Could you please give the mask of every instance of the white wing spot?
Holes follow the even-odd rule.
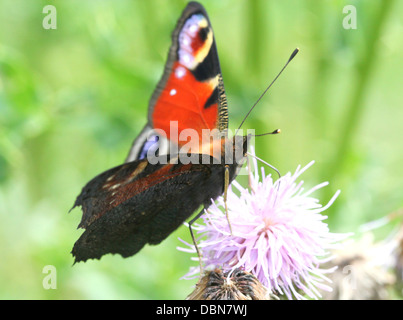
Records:
[[[109,187],[109,190],[113,190],[119,187],[120,187],[120,185],[122,184],[118,183],[116,184],[115,184]]]
[[[170,94],[172,96],[176,94],[177,93],[176,89],[171,89]]]
[[[196,24],[197,23],[199,22],[198,20],[196,23],[191,25],[189,27],[189,29],[188,29],[192,36],[198,31],[199,27],[199,26],[200,25]],[[194,23],[193,20],[192,23]]]
[[[115,174],[109,177],[108,178],[106,181],[108,182],[112,180],[115,176]]]
[[[175,76],[180,79],[181,78],[185,75],[186,71],[183,67],[177,67],[175,70]]]

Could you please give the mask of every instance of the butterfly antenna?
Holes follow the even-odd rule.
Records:
[[[281,130],[279,129],[277,129],[271,132],[261,134],[253,135],[251,136],[256,137],[264,136],[268,135],[277,134],[281,133]]]
[[[293,52],[284,66],[280,71],[278,74],[270,84],[261,95],[245,116],[237,130],[235,136],[239,130],[242,126],[245,121],[255,107],[266,93],[270,88],[273,84],[278,78],[287,66],[296,55],[299,51],[299,50],[297,47]]]
[[[279,178],[278,181],[277,190],[274,201],[274,204],[276,204],[278,196],[278,195],[280,191],[281,179],[280,181],[281,175],[278,169],[271,165],[267,162],[260,158],[255,155],[248,152],[247,151],[247,155],[248,155],[252,157],[261,162],[269,167],[277,173]],[[250,173],[249,175],[249,180],[250,178]],[[250,181],[249,182],[250,184]]]

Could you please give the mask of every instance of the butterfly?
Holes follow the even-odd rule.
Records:
[[[165,239],[199,209],[203,208],[192,222],[198,217],[211,205],[212,201],[223,194],[238,173],[246,158],[249,136],[228,137],[228,111],[225,91],[212,27],[207,14],[202,5],[196,2],[190,2],[183,11],[172,34],[172,42],[163,74],[149,102],[147,123],[133,143],[125,163],[101,173],[87,183],[77,197],[73,207],[81,206],[83,214],[78,227],[86,229],[75,243],[72,252],[76,262],[97,259],[108,253],[129,257],[140,251],[146,244],[157,245]],[[180,140],[181,133],[190,131],[194,135]]]

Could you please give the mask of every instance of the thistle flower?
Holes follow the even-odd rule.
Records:
[[[389,299],[388,288],[392,286],[395,282],[395,276],[391,271],[394,261],[394,253],[397,248],[397,242],[393,239],[374,243],[374,237],[372,233],[367,232],[357,241],[350,240],[341,248],[333,252],[334,258],[329,265],[337,265],[338,269],[328,277],[332,280],[333,292],[324,294],[324,299],[329,300],[372,300]]]
[[[401,296],[403,296],[403,229],[402,227],[398,240],[397,238],[398,244],[397,248],[396,246],[395,255],[395,264],[396,284],[396,289]]]
[[[187,300],[267,300],[276,299],[276,296],[270,295],[265,287],[259,282],[255,276],[240,269],[236,269],[231,272],[224,273],[221,269],[214,269],[216,270],[206,272],[204,276],[200,280],[196,286],[195,290],[187,297]]]
[[[284,294],[289,298],[305,299],[304,294],[315,299],[321,296],[319,289],[332,290],[325,282],[331,282],[325,275],[335,269],[321,269],[321,264],[329,260],[329,250],[336,247],[339,240],[343,239],[347,236],[330,233],[327,224],[322,221],[328,218],[320,213],[326,210],[338,196],[338,190],[326,206],[322,206],[311,194],[329,183],[322,183],[306,191],[302,187],[303,181],[296,183],[297,179],[314,163],[313,161],[303,168],[299,166],[294,174],[289,173],[275,181],[261,168],[262,180],[258,175],[256,159],[254,162],[255,173],[250,175],[250,191],[234,181],[228,191],[227,205],[232,229],[232,237],[224,211],[224,202],[222,197],[211,205],[203,217],[204,223],[193,227],[200,235],[199,247],[206,267],[221,268],[227,273],[240,268],[253,274],[267,288],[269,293]],[[192,278],[199,272],[199,268],[193,268],[184,278]],[[192,249],[178,248],[183,251],[194,252],[194,246],[180,240]],[[233,186],[239,191],[239,197],[233,190]]]

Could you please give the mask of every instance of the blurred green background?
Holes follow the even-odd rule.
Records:
[[[191,242],[187,227],[182,227],[159,246],[145,248],[134,257],[124,259],[117,255],[74,265],[70,250],[82,232],[76,228],[81,218],[80,208],[68,213],[83,185],[97,174],[123,162],[134,138],[145,124],[148,101],[162,72],[170,42],[170,35],[187,0],[60,1],[0,0],[0,299],[183,299],[191,292],[194,281],[178,280],[197,262],[190,262],[190,255],[176,250],[178,236]],[[361,224],[381,217],[403,206],[403,91],[401,87],[403,64],[403,2],[387,0],[359,1],[330,1],[202,0],[213,24],[228,99],[231,129],[235,129],[249,109],[284,64],[295,47],[302,50],[243,125],[261,134],[281,127],[281,135],[256,138],[256,154],[285,173],[314,159],[317,163],[303,175],[307,187],[329,180],[330,186],[315,194],[324,205],[338,188],[343,192],[328,212],[331,232],[354,232]],[[43,6],[53,4],[57,10],[57,30],[43,29]],[[357,8],[357,29],[343,29],[343,7],[350,4]],[[46,265],[55,265],[57,272],[57,289],[45,290],[42,284],[45,275],[42,271]]]

